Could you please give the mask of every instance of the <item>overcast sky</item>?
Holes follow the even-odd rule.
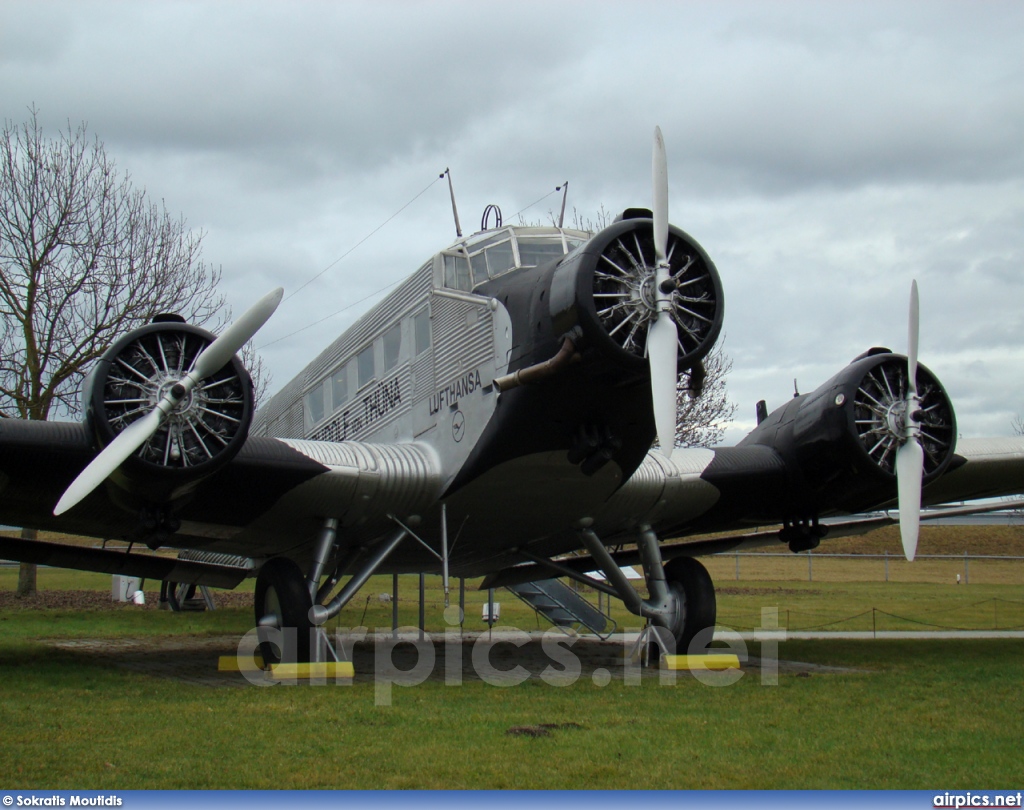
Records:
[[[0,116],[22,122],[33,103],[47,132],[84,121],[134,182],[205,233],[203,259],[223,268],[223,287],[237,313],[279,283],[288,293],[348,254],[283,305],[257,339],[278,388],[380,296],[356,303],[406,276],[455,237],[446,185],[437,176],[450,166],[465,231],[476,230],[485,204],[498,203],[508,221],[569,179],[569,206],[584,214],[650,204],[651,131],[660,124],[668,149],[671,221],[697,238],[718,265],[726,290],[726,350],[735,362],[728,389],[740,409],[726,440],[735,441],[753,426],[755,401],[763,397],[772,409],[792,395],[793,378],[808,392],[873,344],[904,351],[910,280],[921,284],[921,357],[952,393],[962,436],[1007,435],[1024,406],[1024,9],[1020,2],[650,2],[96,3],[0,2]],[[561,201],[554,193],[522,214],[543,221]],[[425,192],[356,249],[352,249],[426,188]]]

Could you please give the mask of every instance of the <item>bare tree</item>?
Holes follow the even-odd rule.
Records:
[[[84,124],[73,130],[70,124],[54,139],[45,138],[34,107],[26,124],[5,122],[0,140],[0,415],[46,421],[52,414],[71,415],[79,411],[78,393],[87,366],[102,355],[123,332],[149,322],[157,313],[177,312],[193,323],[206,323],[223,309],[223,298],[215,292],[221,273],[199,260],[202,234],[189,230],[183,218],[174,218],[134,187],[128,174],[119,172],[98,138],[89,138]],[[35,592],[34,574],[23,590]]]
[[[700,393],[695,395],[686,376],[682,376],[677,386],[677,413],[676,446],[687,447],[711,447],[721,442],[726,426],[735,414],[736,405],[728,400],[725,378],[732,369],[732,360],[723,352],[724,337],[703,360],[704,376]]]
[[[565,226],[572,229],[594,234],[614,223],[614,215],[602,205],[593,217],[586,216],[574,206],[572,210],[572,223]],[[522,227],[557,227],[559,218],[553,210],[549,209],[547,213],[547,223],[540,220],[527,220],[521,211],[518,215],[518,225]]]
[[[605,208],[603,203],[595,213],[593,218],[585,216],[573,206],[572,228],[591,233],[595,233],[611,225],[614,221],[614,215]],[[555,222],[554,215],[551,213],[552,221]]]

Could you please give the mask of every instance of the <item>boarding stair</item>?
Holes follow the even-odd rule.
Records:
[[[215,610],[215,601],[209,586],[166,581],[161,584],[160,605],[161,609],[169,609],[175,612]],[[223,553],[198,550],[181,550],[178,555],[178,559],[183,561],[243,569],[247,571],[255,571],[255,561],[247,557]]]
[[[510,591],[557,627],[567,632],[576,626],[585,628],[604,640],[616,630],[616,623],[607,615],[581,596],[573,589],[558,579],[549,579],[507,586]]]

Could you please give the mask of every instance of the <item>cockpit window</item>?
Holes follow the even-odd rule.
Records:
[[[560,237],[543,237],[539,238],[521,237],[518,240],[520,267],[538,266],[547,263],[564,255],[563,244]]]
[[[481,284],[519,267],[534,267],[554,261],[587,241],[587,235],[579,231],[566,231],[555,228],[521,227],[507,227],[499,230],[477,234],[455,245],[443,254],[444,285],[448,288],[469,291]]]
[[[445,286],[469,292],[473,286],[470,279],[470,270],[468,261],[464,256],[444,254],[444,272]]]
[[[504,273],[516,266],[511,239],[488,247],[485,252],[487,259],[488,271],[491,278],[495,277]]]

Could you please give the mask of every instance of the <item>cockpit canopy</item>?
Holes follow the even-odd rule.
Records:
[[[587,241],[591,236],[588,232],[548,227],[505,227],[479,233],[462,240],[439,254],[443,287],[469,292],[482,283],[519,268],[538,266],[559,258]]]

